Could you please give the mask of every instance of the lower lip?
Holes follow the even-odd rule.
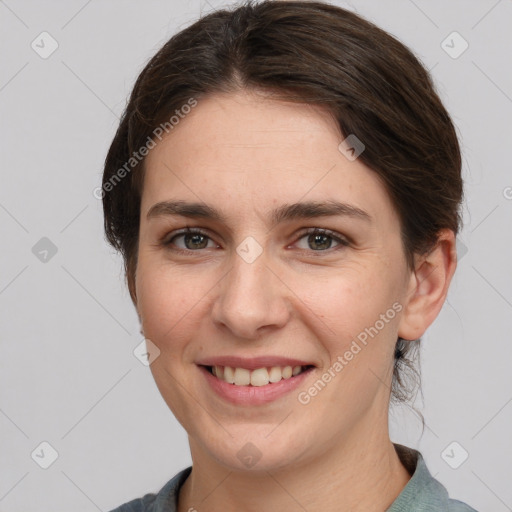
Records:
[[[241,405],[257,405],[272,402],[296,389],[308,376],[314,368],[310,368],[295,376],[262,386],[239,386],[225,382],[211,374],[205,366],[198,366],[200,370],[213,390],[222,398],[234,404]]]

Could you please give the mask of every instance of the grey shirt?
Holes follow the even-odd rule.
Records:
[[[459,501],[450,499],[446,488],[438,481],[432,477],[419,451],[394,443],[395,448],[400,459],[411,475],[411,478],[400,494],[385,512],[432,512],[436,511],[449,512],[478,512],[474,509]],[[177,512],[178,497],[180,488],[190,474],[192,468],[191,466],[176,474],[157,494],[147,494],[140,498],[130,501],[111,511],[112,512]]]

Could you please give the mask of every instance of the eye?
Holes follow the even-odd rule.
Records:
[[[162,245],[177,252],[197,252],[198,250],[218,247],[218,245],[212,240],[210,236],[200,229],[187,227],[162,240]],[[331,249],[336,250],[340,248],[348,246],[349,242],[341,235],[333,231],[321,228],[310,228],[301,233],[296,244],[302,250],[317,252],[325,252]],[[333,242],[338,245],[333,246]]]
[[[191,228],[187,228],[175,234],[170,238],[165,240],[162,242],[164,246],[176,246],[176,250],[187,251],[194,251],[198,249],[212,248],[212,245],[208,246],[209,241],[214,247],[218,246],[211,240],[209,236],[199,229]],[[176,243],[176,241],[181,239],[183,244],[183,245]]]
[[[347,246],[350,244],[342,236],[330,230],[319,228],[313,228],[303,233],[299,240],[305,239],[305,246],[299,248],[306,250],[310,249],[316,252],[326,251],[332,248],[332,242],[335,241],[340,246]]]

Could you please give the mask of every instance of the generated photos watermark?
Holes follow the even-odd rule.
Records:
[[[138,151],[134,151],[129,159],[100,187],[96,187],[93,191],[93,194],[96,199],[102,199],[107,192],[109,192],[143,160],[156,145],[155,139],[161,141],[164,135],[170,133],[179,123],[198,103],[195,98],[189,98],[187,103],[183,104],[180,108],[175,110],[175,115],[172,115],[169,120],[161,124],[153,130],[152,135],[148,136],[144,145],[141,146]]]
[[[402,304],[395,302],[385,313],[381,314],[378,320],[371,326],[366,328],[362,331],[353,339],[349,348],[345,351],[343,355],[339,355],[331,366],[306,390],[299,393],[297,398],[301,404],[306,405],[326,387],[354,358],[368,344],[369,338],[373,339],[379,332],[383,330],[386,324],[396,316],[403,308]]]

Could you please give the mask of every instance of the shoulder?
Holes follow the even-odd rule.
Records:
[[[477,512],[477,511],[468,505],[462,502],[456,500],[452,500],[450,499],[448,503],[448,507],[446,510],[449,512]]]
[[[447,490],[439,481],[432,477],[420,452],[402,445],[395,444],[395,448],[400,459],[411,475],[411,478],[400,494],[386,512],[432,512],[436,511],[451,512],[478,512],[474,509],[465,503],[450,498]]]
[[[123,504],[112,510],[111,512],[154,512],[154,503],[157,495],[153,493],[154,494],[145,494],[142,498],[138,498]]]
[[[175,475],[172,479],[167,482],[157,494],[153,493],[149,493],[140,498],[135,499],[121,505],[109,512],[176,512],[177,508],[177,501],[180,488],[192,470],[192,467],[188,467]]]

